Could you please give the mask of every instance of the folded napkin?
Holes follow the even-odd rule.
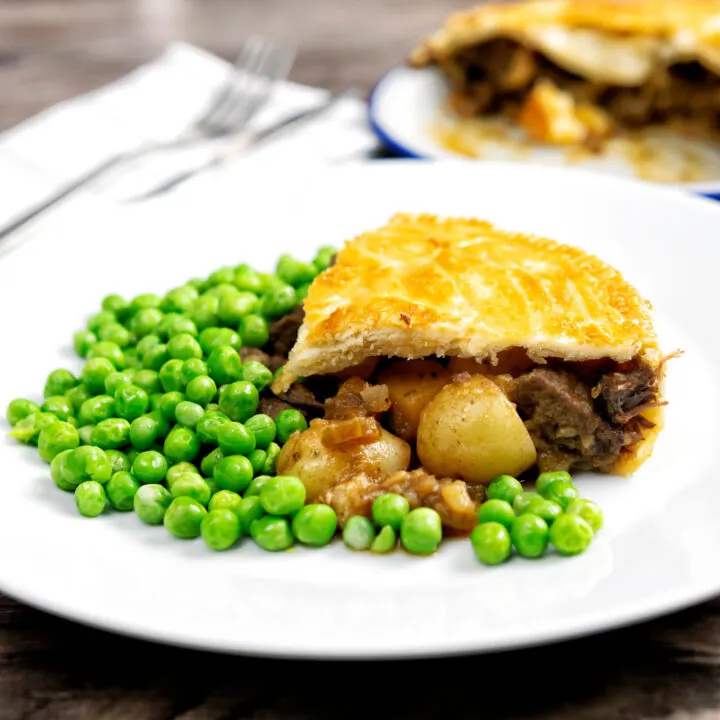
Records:
[[[198,48],[184,44],[174,44],[164,55],[111,85],[52,107],[0,136],[0,186],[3,190],[3,201],[0,205],[0,229],[117,154],[153,142],[169,141],[181,134],[205,109],[216,91],[227,77],[229,67],[226,62]],[[321,116],[278,136],[235,158],[231,162],[253,161],[267,163],[318,163],[366,157],[378,149],[378,142],[368,126],[364,103],[349,96],[341,100]],[[117,201],[139,193],[179,171],[195,167],[217,150],[218,144],[206,142],[186,149],[160,152],[120,167],[92,187],[95,194]],[[278,83],[270,101],[249,124],[248,129],[260,129],[286,116],[323,103],[328,97],[328,91],[287,82]]]

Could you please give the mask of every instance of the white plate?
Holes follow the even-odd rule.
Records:
[[[380,79],[370,96],[369,105],[369,120],[375,132],[392,151],[402,157],[421,159],[457,158],[461,157],[442,145],[434,129],[440,118],[447,117],[445,109],[448,94],[447,83],[436,68],[416,69],[400,66],[391,70]],[[568,165],[618,177],[635,178],[637,165],[627,159],[626,142],[613,141],[604,155],[579,157],[577,153],[549,146],[529,145],[523,135],[508,125],[504,132],[515,138],[516,142],[486,140],[481,145],[482,157],[489,160],[512,161],[518,159],[547,166],[561,166]],[[687,169],[690,162],[697,169],[699,162],[710,175],[701,182],[680,182],[671,184],[691,192],[720,199],[720,147],[713,143],[692,141],[673,135],[657,137],[657,133],[647,133],[657,158],[651,166],[646,163],[645,168],[652,167],[656,178],[660,167],[665,174],[668,168]]]
[[[491,650],[542,643],[619,626],[697,602],[720,591],[720,546],[718,452],[717,314],[720,298],[716,277],[720,256],[720,207],[673,191],[576,172],[517,165],[396,162],[285,174],[280,177],[245,168],[130,212],[103,212],[57,226],[0,261],[0,409],[14,396],[39,397],[47,373],[58,366],[81,369],[68,341],[107,292],[161,291],[221,266],[247,262],[269,269],[284,250],[309,259],[318,245],[334,243],[381,223],[397,210],[486,217],[508,228],[544,234],[595,252],[622,270],[655,304],[663,349],[687,351],[669,367],[667,424],[653,458],[631,479],[587,475],[577,478],[581,493],[602,503],[607,523],[587,554],[570,560],[549,556],[540,561],[517,559],[492,570],[476,563],[468,541],[449,542],[432,558],[354,554],[338,543],[327,549],[268,554],[246,542],[226,553],[211,553],[202,542],[176,541],[161,528],[145,527],[131,514],[108,514],[90,521],[77,515],[71,496],[56,489],[35,451],[0,438],[0,589],[40,608],[101,627],[166,642],[233,652],[316,657],[403,657]]]

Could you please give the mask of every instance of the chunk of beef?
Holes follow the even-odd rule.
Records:
[[[240,357],[243,362],[256,361],[261,363],[274,372],[281,367],[287,362],[287,357],[280,355],[271,355],[258,348],[244,346],[240,350]]]
[[[292,409],[293,406],[286,402],[272,395],[268,395],[260,398],[258,405],[257,413],[269,415],[274,420],[281,411],[288,409]]]
[[[271,324],[269,331],[269,341],[265,349],[272,354],[281,355],[287,357],[296,341],[299,329],[303,322],[304,318],[304,310],[302,304],[283,317]]]
[[[657,371],[644,364],[634,370],[626,372],[614,372],[604,375],[597,386],[593,390],[593,394],[599,397],[610,421],[615,424],[624,424],[650,407],[657,406],[658,388],[659,383]]]
[[[366,417],[378,415],[388,410],[391,404],[388,387],[384,385],[371,385],[358,377],[353,377],[344,382],[340,387],[337,396],[325,400],[325,419],[347,419],[355,417]]]
[[[299,382],[296,382],[284,393],[277,396],[279,399],[304,412],[305,416],[316,417],[321,415],[324,408],[324,404],[318,401],[315,396],[306,386]]]
[[[638,438],[620,428],[614,427],[601,417],[594,406],[590,388],[569,372],[539,368],[517,379],[514,394],[515,401],[538,451],[538,464],[541,471],[562,469],[571,470],[610,470],[623,448],[636,442]]]

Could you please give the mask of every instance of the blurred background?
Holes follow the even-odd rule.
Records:
[[[475,4],[466,0],[0,0],[0,130],[6,129],[53,104],[104,85],[161,54],[170,42],[181,41],[190,42],[230,60],[248,35],[257,34],[298,44],[299,53],[290,78],[298,82],[339,91],[352,86],[367,92],[383,71],[402,61],[419,37],[435,29],[450,11]]]

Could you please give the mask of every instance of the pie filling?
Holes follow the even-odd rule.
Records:
[[[690,122],[697,131],[710,134],[717,130],[720,111],[720,78],[697,61],[678,63],[657,70],[644,85],[633,87],[614,86],[593,82],[562,68],[542,54],[510,39],[495,39],[479,45],[461,50],[450,59],[438,61],[451,83],[453,105],[462,115],[475,116],[498,114],[518,119],[530,94],[539,82],[550,83],[571,98],[580,107],[603,109],[615,124],[624,128],[637,128],[647,126]]]

